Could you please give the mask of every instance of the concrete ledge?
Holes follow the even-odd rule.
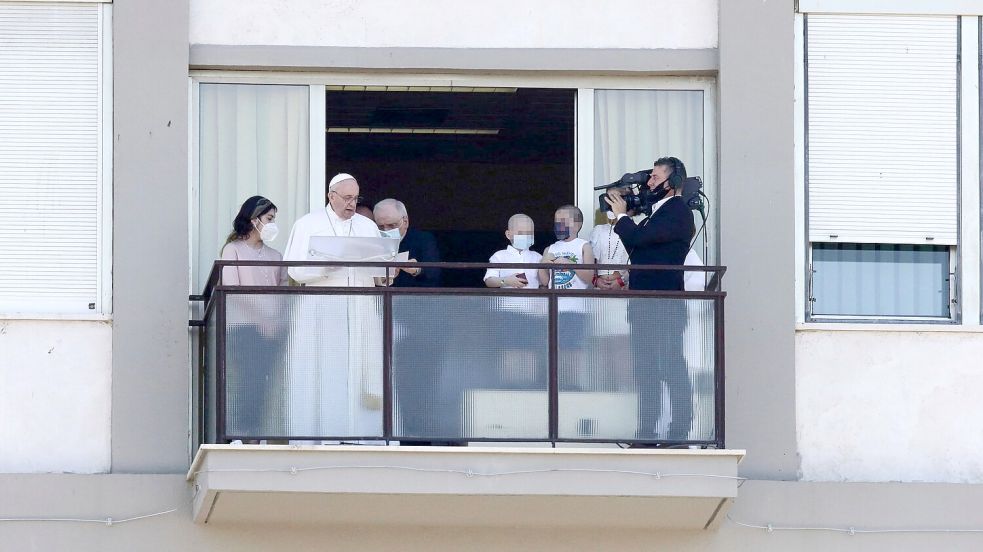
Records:
[[[459,48],[378,48],[356,47],[244,46],[192,44],[190,51],[190,68],[203,70],[338,71],[373,70],[428,72],[509,72],[527,71],[584,72],[597,74],[707,75],[716,73],[719,68],[718,49],[557,49],[503,48],[467,49]]]
[[[303,524],[345,525],[351,524],[521,527],[525,526],[707,529],[720,522],[738,492],[737,466],[745,451],[711,450],[474,448],[441,447],[202,445],[187,476],[195,487],[193,513],[196,523]]]

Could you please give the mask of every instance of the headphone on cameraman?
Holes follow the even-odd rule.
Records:
[[[677,157],[667,157],[659,160],[660,161],[664,160],[670,162],[672,166],[672,172],[668,178],[668,184],[674,191],[679,189],[687,178],[685,166]]]

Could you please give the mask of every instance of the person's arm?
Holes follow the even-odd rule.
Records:
[[[582,252],[582,264],[595,264],[595,259],[591,245],[589,242],[584,244]],[[578,277],[583,281],[589,284],[591,283],[595,274],[595,270],[591,269],[578,269],[574,271]]]
[[[540,286],[544,286],[548,288],[552,287],[552,282],[550,276],[550,271],[547,269],[538,269],[537,272],[538,279]],[[555,259],[555,257],[550,250],[548,246],[539,263],[552,263]]]
[[[221,285],[231,285],[238,286],[240,283],[238,272],[239,267],[231,266],[223,267],[221,281]],[[228,243],[222,248],[221,260],[226,260],[235,261],[239,260],[236,249],[232,243]]]
[[[485,270],[485,276],[482,280],[485,284],[486,287],[502,287],[505,283],[502,279],[502,271],[496,268],[489,268]],[[488,262],[493,263],[495,262],[495,255],[492,255]]]

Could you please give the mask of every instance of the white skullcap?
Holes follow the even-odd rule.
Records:
[[[345,173],[339,173],[332,178],[330,182],[328,187],[329,191],[334,189],[336,185],[346,180],[356,180],[352,175]]]

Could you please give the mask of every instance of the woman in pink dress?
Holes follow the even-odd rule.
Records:
[[[285,361],[285,348],[289,305],[276,294],[234,294],[226,294],[226,321],[228,330],[226,344],[226,433],[230,438],[254,442],[259,438],[280,436],[286,432],[284,416],[280,408],[283,401],[275,399],[281,395]],[[254,195],[244,202],[233,222],[233,230],[222,249],[221,259],[235,261],[282,261],[282,254],[266,244],[276,238],[278,231],[275,221],[277,208],[268,198]],[[231,266],[223,268],[221,286],[278,286],[287,284],[287,269],[281,266]]]

